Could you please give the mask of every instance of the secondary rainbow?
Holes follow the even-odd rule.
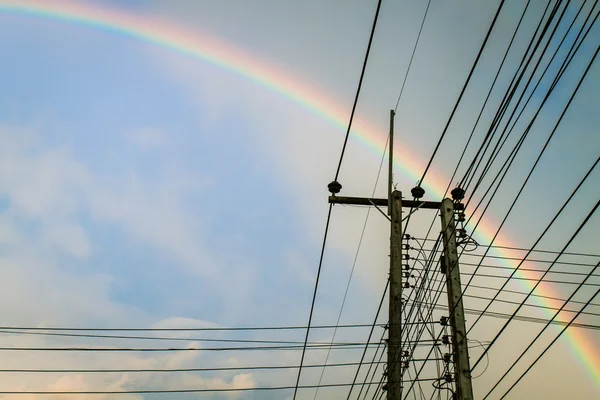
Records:
[[[208,34],[183,28],[166,21],[147,16],[136,16],[117,9],[99,7],[90,3],[56,0],[0,0],[0,13],[24,15],[41,18],[50,19],[115,33],[144,41],[178,53],[199,59],[252,81],[261,86],[284,97],[339,128],[341,134],[345,130],[349,111],[342,109],[331,99],[290,74],[283,72],[264,63],[239,49],[222,42]],[[591,339],[582,330],[570,329],[567,333],[568,340],[588,373],[600,390],[600,352],[594,345]],[[366,147],[381,157],[385,145],[386,133],[372,126],[365,121],[357,120],[354,124],[352,134]],[[408,150],[398,148],[395,166],[415,182],[424,168],[424,164],[415,159]],[[424,185],[427,191],[435,197],[443,197],[447,180],[431,170]],[[488,243],[494,236],[495,226],[484,219],[479,226],[477,237]],[[549,287],[540,285],[535,293],[545,296],[557,296]],[[498,236],[494,242],[498,245],[514,247],[506,237]],[[560,301],[544,300],[545,305],[551,307],[560,307]],[[522,278],[536,278],[536,274],[518,271]],[[519,256],[512,251],[502,250],[500,254],[510,257]],[[529,290],[534,286],[534,281],[522,281],[525,288]]]

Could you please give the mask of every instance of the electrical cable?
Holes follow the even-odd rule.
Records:
[[[489,247],[493,249],[504,249],[521,251],[525,252],[529,251],[529,249],[518,247],[495,245],[483,244],[479,243],[479,247]],[[575,252],[566,252],[562,255],[569,255],[585,257],[595,257],[600,258],[600,254],[596,254]],[[533,253],[537,253],[558,254],[558,251],[545,250],[541,249],[537,249],[532,251]],[[411,237],[410,239],[425,241],[434,241],[437,239],[423,238],[417,238]]]
[[[92,338],[106,339],[139,340],[179,341],[194,342],[212,342],[235,343],[252,343],[275,344],[303,344],[303,341],[264,340],[248,339],[227,339],[205,338],[162,337],[150,336],[137,336],[115,335],[81,334],[58,332],[24,331],[14,329],[16,330],[0,330],[0,334],[13,335],[25,335],[42,336],[65,337]],[[322,342],[308,342],[308,344],[315,345],[323,345],[332,344],[334,343]]]
[[[591,66],[595,58],[595,54],[587,68],[580,80],[577,86],[573,92],[569,101],[565,107],[544,145],[537,157],[524,182],[519,190],[501,223],[495,233],[490,243],[493,244],[503,226],[514,207],[539,161],[544,153],[548,145],[572,101]],[[546,95],[534,117],[527,127],[526,131],[531,127],[541,108],[547,99],[550,93],[550,90]],[[483,217],[483,215],[487,210],[490,204],[488,201],[488,205],[486,206],[473,231],[476,229]],[[474,277],[477,274],[478,268],[476,268],[472,276],[466,286],[468,288]],[[508,168],[505,172],[492,196],[493,197],[497,191],[500,184],[506,175]],[[484,254],[484,258],[490,248],[488,248]],[[477,323],[477,321],[471,328]]]
[[[225,367],[197,368],[174,368],[158,369],[154,368],[142,369],[130,369],[126,368],[110,369],[0,369],[0,373],[30,373],[34,374],[47,373],[55,373],[59,374],[66,373],[151,373],[169,373],[192,372],[238,371],[245,370],[267,370],[290,369],[298,369],[299,365],[265,365],[261,366],[247,366]],[[330,367],[346,367],[358,365],[356,362],[349,362],[347,363],[334,363],[327,365]],[[324,364],[308,364],[302,368],[322,368]]]
[[[484,398],[484,400],[495,390],[502,381],[512,370],[515,366],[531,348],[536,341],[537,341],[550,325],[563,310],[566,305],[575,295],[583,286],[584,281],[578,287],[554,314],[550,320],[542,329],[530,343],[522,352],[496,383],[488,392]],[[584,313],[583,310],[590,304],[589,300],[578,312],[575,317],[578,317]],[[596,266],[593,271],[595,271],[600,265],[600,261]],[[592,274],[591,270],[586,279],[587,280]]]
[[[573,323],[577,319],[579,315],[575,315],[564,327],[559,333],[553,340],[531,364],[521,375],[517,380],[504,394],[500,399],[504,399],[508,393],[512,390],[533,367],[545,354],[556,342],[562,335]],[[600,289],[596,291],[594,295],[589,298],[588,303],[590,303],[600,293]],[[582,311],[586,308],[584,307],[581,311]]]
[[[367,341],[368,342],[370,341],[380,313],[383,304],[386,297],[387,292],[389,288],[389,278],[386,282],[386,285],[377,310],[372,327],[369,334]],[[366,353],[368,349],[368,346],[365,346],[358,366],[347,396],[347,399],[349,399],[351,395],[353,389],[356,383],[360,369],[365,357]]]
[[[442,142],[462,98],[479,61],[500,13],[504,4],[505,0],[501,0],[497,10],[487,32],[481,47],[473,64],[461,91],[441,135],[435,147],[432,155],[425,169],[423,174],[418,183],[417,186],[422,186],[425,177]]]
[[[342,316],[348,293],[360,252],[364,236],[370,215],[371,207],[368,207],[356,251],[354,257],[351,269],[338,315],[335,325],[339,325]],[[387,152],[387,144],[389,143],[390,135],[388,134],[379,166],[372,193],[371,197],[374,198],[379,181],[385,156]],[[325,368],[322,369],[318,382],[318,385],[320,385],[324,376]],[[337,334],[337,329],[334,329],[331,340],[332,344]],[[329,359],[330,351],[327,352],[324,364],[326,365]],[[317,398],[319,391],[318,387],[314,395],[313,400]]]
[[[360,77],[347,128],[338,164],[335,175],[334,181],[337,181],[340,171],[350,133],[354,116],[356,110],[361,89],[368,61],[369,55],[373,40],[381,6],[383,0],[378,0],[375,14],[363,64]],[[310,328],[316,297],[318,286],[318,282],[321,269],[325,246],[325,239],[324,239],[322,248],[313,297],[310,310],[308,326],[306,334],[305,344],[308,340]],[[302,369],[302,365],[304,361],[305,351],[303,351],[301,357],[300,366],[297,377],[295,391],[294,389],[293,400],[296,400],[297,391],[300,381]],[[330,202],[326,226],[325,235],[326,238],[330,219],[332,207]]]
[[[350,116],[342,148],[339,162],[336,171],[334,181],[338,179],[343,159],[345,152],[351,129],[353,120],[357,106],[359,97],[361,90],[364,77],[374,36],[382,1],[383,0],[378,0],[375,14],[364,59],[359,81]],[[294,393],[294,400],[296,395]]]
[[[482,151],[485,153],[490,143],[491,138],[496,134],[497,129],[509,106],[525,73],[537,50],[558,8],[559,3],[561,2],[557,1],[549,16],[547,21],[536,42],[536,37],[543,23],[546,14],[552,2],[548,2],[540,20],[517,69],[513,77],[485,136],[471,163],[467,169],[464,177],[460,180],[459,187],[464,188],[466,184],[466,179],[471,173]],[[513,117],[517,107],[520,102],[531,79],[531,77],[523,91],[509,119]],[[529,51],[534,43],[535,43],[531,55]],[[531,74],[532,78],[537,66],[537,64]]]
[[[486,348],[484,352],[475,363],[471,369],[472,370],[478,365],[482,358],[494,345],[505,330],[512,320],[513,316],[517,314],[520,310],[522,306],[519,306],[513,313],[511,317],[507,321],[500,330],[494,337],[491,342]],[[581,223],[577,229],[565,245],[564,248],[567,249],[591,218],[594,214],[600,205],[600,199],[595,205],[589,212],[585,218]],[[530,293],[534,291],[539,286],[539,282],[532,287]],[[529,294],[522,302],[522,305],[529,298]],[[552,268],[552,264],[548,269]],[[558,254],[557,258],[561,256]]]
[[[600,160],[599,156],[594,163],[559,210],[535,242],[531,248],[535,248],[546,234],[565,208],[581,187],[597,165]],[[534,164],[535,167],[553,134],[556,130],[566,111],[573,99],[591,66],[596,56],[594,55],[585,72],[579,82],[570,99],[554,127],[553,132],[546,142],[545,146]],[[522,260],[511,275],[512,277],[524,262]],[[501,225],[491,242],[492,245],[494,241],[502,225]],[[472,330],[480,318],[478,318],[468,331]],[[509,277],[506,282],[499,291],[501,291],[510,279]],[[533,168],[529,172],[528,177],[532,174]],[[525,260],[529,255],[529,251],[524,258]],[[473,276],[475,276],[476,269]],[[507,216],[503,219],[506,220]],[[597,54],[597,50],[595,54]]]
[[[273,391],[289,390],[294,389],[314,389],[318,385],[311,385],[293,386],[288,386],[257,387],[239,388],[215,388],[211,389],[203,388],[174,389],[138,390],[123,390],[119,391],[115,390],[89,391],[4,391],[0,391],[0,395],[44,395],[48,396],[53,395],[59,395],[63,396],[70,395],[90,395],[125,394],[150,394],[173,393],[206,393],[229,392]],[[347,387],[351,385],[350,383],[333,383],[329,384],[323,384],[319,386],[322,388],[343,387]],[[420,381],[432,381],[429,379],[420,379]]]
[[[563,43],[570,34],[571,30],[584,6],[586,2],[583,2],[552,56],[548,62],[544,70],[521,110],[515,120],[507,135],[499,148],[493,150],[473,190],[473,194],[482,183],[487,173],[490,169],[517,123],[533,96],[553,62],[562,47]],[[549,89],[549,92],[553,91],[559,79],[561,78],[575,53],[570,57],[565,57],[563,63]],[[579,49],[580,43],[577,47],[575,45],[585,26],[592,13],[592,8],[570,49],[569,50],[569,55],[575,47],[575,52]],[[551,35],[554,35],[567,8],[566,6],[561,16]],[[552,40],[550,39],[538,61],[538,65]],[[464,190],[471,185],[468,182]],[[537,67],[537,64],[532,74],[531,79]],[[587,36],[586,32],[582,40]],[[508,127],[510,121],[508,121],[506,127]],[[526,87],[522,93],[525,93]],[[530,85],[528,81],[527,86]],[[516,112],[517,107],[514,108]]]
[[[407,69],[404,77],[399,95],[395,106],[394,115],[396,114],[405,86],[412,64],[415,54],[421,35],[422,31],[428,12],[432,0],[428,0],[426,8],[418,33],[412,52]]]
[[[496,84],[498,78],[513,44],[515,38],[523,20],[529,7],[531,0],[528,0],[523,11],[506,50],[489,90],[483,103],[467,141],[463,149],[456,166],[450,179],[448,187],[446,189],[446,194],[449,189],[458,171],[460,165],[469,146],[481,118],[484,110]]]
[[[108,332],[191,332],[214,331],[242,331],[295,330],[306,330],[307,326],[268,326],[264,327],[260,326],[248,327],[217,327],[195,328],[128,328],[84,327],[58,327],[54,326],[44,327],[38,326],[34,327],[28,326],[0,326],[0,330],[18,330],[41,331],[85,331]],[[371,327],[373,324],[346,324],[344,325],[317,325],[309,327],[318,330],[341,328],[360,328]],[[380,324],[377,326],[384,326],[384,324]]]

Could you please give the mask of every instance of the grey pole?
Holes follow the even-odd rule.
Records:
[[[443,243],[444,245],[443,260],[443,268],[445,268],[447,286],[448,302],[448,306],[451,313],[449,316],[452,332],[453,360],[455,366],[456,400],[473,400],[473,392],[471,379],[466,330],[462,297],[457,248],[456,237],[456,229],[454,219],[454,204],[451,199],[447,198],[441,202],[440,212],[441,216]]]
[[[391,193],[390,204],[391,215],[390,260],[389,310],[388,365],[387,400],[400,400],[402,389],[402,364],[401,353],[402,349],[401,338],[401,313],[402,291],[402,197],[400,191],[395,190]]]

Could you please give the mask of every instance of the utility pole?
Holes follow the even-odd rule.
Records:
[[[373,206],[389,219],[391,224],[390,233],[389,301],[387,373],[387,400],[398,400],[402,399],[404,363],[402,357],[402,322],[401,318],[403,285],[402,280],[402,236],[402,208],[410,208],[413,212],[420,209],[428,209],[441,210],[445,249],[444,260],[447,267],[449,306],[450,310],[454,310],[450,318],[453,330],[453,343],[459,345],[454,349],[454,353],[458,400],[473,400],[469,365],[463,309],[462,305],[454,220],[454,210],[464,210],[463,204],[459,203],[454,204],[449,198],[441,202],[420,200],[426,192],[420,187],[412,188],[411,193],[415,200],[403,200],[401,192],[393,189],[392,175],[393,167],[393,147],[394,111],[390,110],[389,164],[388,197],[384,199],[377,198],[343,197],[337,195],[343,186],[335,180],[328,185],[330,193],[329,204],[339,204]],[[383,210],[379,207],[387,207],[387,214]]]
[[[389,200],[391,215],[390,258],[389,289],[389,318],[388,327],[389,331],[388,342],[388,357],[387,361],[388,381],[387,400],[400,400],[402,389],[402,364],[401,353],[402,349],[401,336],[402,279],[402,200],[401,192],[394,190]]]
[[[388,383],[387,400],[401,400],[402,384],[401,354],[402,348],[401,338],[402,286],[402,196],[401,192],[393,189],[393,163],[394,111],[390,109],[389,165],[388,194],[388,213],[391,219],[390,240],[389,296],[388,351],[387,369],[388,373]]]
[[[443,254],[443,269],[445,269],[449,310],[451,314],[449,316],[452,333],[453,356],[455,368],[456,396],[457,400],[473,400],[473,394],[468,351],[468,344],[466,338],[466,330],[462,297],[460,276],[456,238],[456,230],[454,218],[454,202],[446,197],[441,203],[440,211],[444,249]]]

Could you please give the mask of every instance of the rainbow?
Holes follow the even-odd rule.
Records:
[[[264,63],[239,49],[218,40],[205,33],[189,30],[166,21],[146,16],[140,17],[117,9],[101,7],[90,3],[58,0],[0,0],[0,13],[49,19],[109,32],[137,39],[208,63],[242,77],[289,100],[330,123],[344,132],[348,118],[348,111],[339,107],[335,101],[291,75]],[[600,350],[594,346],[593,342],[583,330],[569,329],[567,336],[576,357],[600,390]],[[364,121],[356,120],[353,126],[353,136],[372,152],[380,156],[385,146],[386,134]],[[410,151],[401,148],[394,150],[398,156],[394,167],[416,182],[425,165],[413,157]],[[444,194],[446,180],[432,170],[424,183],[425,189],[435,197],[441,198]],[[490,242],[495,232],[494,225],[484,220],[479,224],[477,237],[484,242]],[[535,293],[545,296],[558,297],[550,287],[540,285]],[[506,237],[497,236],[495,244],[510,247],[514,247]],[[519,271],[520,277],[536,279],[535,273]],[[550,307],[560,307],[560,302],[547,299],[544,304]],[[529,290],[534,286],[534,281],[522,281],[525,288]],[[501,254],[508,257],[519,256],[511,251],[501,250]]]

